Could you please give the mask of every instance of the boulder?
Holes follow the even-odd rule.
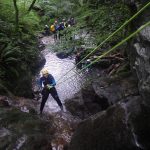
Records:
[[[92,83],[93,88],[95,92],[101,100],[102,98],[106,100],[107,100],[109,105],[111,105],[117,103],[119,101],[120,101],[126,97],[133,95],[139,95],[138,87],[137,86],[138,82],[136,78],[133,76],[130,76],[126,77],[104,77],[96,78]]]
[[[0,96],[0,107],[6,107],[10,106],[6,96]]]
[[[64,52],[57,52],[56,55],[58,58],[63,59],[68,57],[69,56],[68,53]]]
[[[128,123],[126,109],[122,104],[118,104],[112,107],[111,107],[105,111],[100,112],[79,124],[79,125],[72,138],[69,148],[69,150],[123,150],[121,149],[130,150],[138,150],[138,148],[136,144],[135,143],[134,137],[132,132],[128,125]]]
[[[8,109],[7,107],[7,109],[3,107],[3,108],[0,109],[0,118],[1,122],[0,131],[0,149],[11,149],[9,150],[16,149],[36,150],[39,149],[48,150],[52,150],[51,144],[51,140],[52,136],[54,133],[54,129],[51,124],[47,121],[42,120],[36,116],[28,113],[22,112],[21,111],[17,109],[12,107]]]
[[[130,41],[130,45],[128,49],[128,55],[130,59],[131,68],[134,70],[137,75],[139,82],[138,87],[139,85],[139,91],[140,93],[143,97],[143,101],[145,104],[150,106],[150,100],[149,102],[150,94],[150,54],[150,27],[148,26],[140,32],[138,36],[131,42]],[[143,11],[141,15],[134,21],[132,25],[132,29],[136,29],[145,23],[149,21],[150,15],[149,11],[149,7],[144,11]],[[139,1],[136,0],[132,1],[131,0],[127,2],[131,8],[131,9],[135,8],[136,11],[140,9],[140,7],[144,5],[149,2],[149,0]]]
[[[65,101],[65,103],[67,110],[68,110],[73,114],[71,115],[77,116],[82,119],[89,117],[91,115],[96,114],[96,113],[101,111],[102,110],[107,109],[107,108],[109,105],[107,99],[101,98],[96,94],[92,86],[90,85],[88,86],[86,86],[79,91],[74,97],[70,99]]]

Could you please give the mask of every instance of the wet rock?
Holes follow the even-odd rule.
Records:
[[[74,134],[69,147],[69,150],[96,150],[101,150],[99,149],[108,150],[119,150],[123,149],[130,150],[134,150],[138,149],[134,141],[134,138],[130,128],[128,128],[126,112],[125,108],[122,105],[118,104],[114,106],[105,111],[98,113],[97,114],[82,122],[78,127]]]
[[[139,95],[139,93],[137,83],[137,78],[130,76],[125,77],[112,77],[114,78],[108,77],[96,77],[96,80],[94,76],[93,78],[93,82],[88,85],[87,85],[81,89],[81,90],[75,97],[70,100],[66,101],[66,106],[67,108],[73,115],[78,116],[82,119],[94,114],[103,110],[105,110],[110,106],[124,99],[132,96]]]
[[[85,119],[86,112],[85,114],[86,110],[84,109],[86,109],[84,105],[82,100],[82,96],[80,92],[78,93],[77,93],[75,97],[70,100],[70,99],[65,101],[65,105],[67,110],[74,116],[78,116],[78,117],[83,119],[84,117]]]
[[[149,148],[150,150],[150,142],[149,144],[150,138],[150,107],[148,106],[142,105],[142,106],[140,110],[141,111],[138,111],[137,115],[133,114],[135,115],[132,114],[130,117],[130,121],[132,124],[133,128],[133,132],[134,132],[136,136],[137,142],[140,148],[148,150]]]
[[[92,85],[88,85],[90,86],[86,86],[85,88],[82,88],[81,93],[82,91],[82,96],[84,104],[86,107],[89,113],[90,112],[92,114],[94,114],[102,110],[108,109],[107,108],[109,105],[107,99],[102,98],[104,97],[99,97],[95,91]]]
[[[103,100],[105,99],[99,97],[95,92],[92,86],[90,85],[88,86],[87,86],[81,89],[81,91],[76,94],[74,98],[71,98],[71,100],[66,100],[65,103],[67,110],[68,110],[73,114],[71,115],[77,116],[82,119],[87,118],[87,117],[96,113],[107,108],[109,104],[108,104],[107,100]]]
[[[0,96],[0,107],[4,107],[2,106],[6,107],[10,106],[8,100],[6,96]]]
[[[99,66],[104,69],[109,67],[112,63],[111,64],[111,60],[105,59],[101,59],[93,66]]]
[[[126,110],[128,117],[128,124],[130,124],[130,126],[129,126],[132,131],[133,135],[134,135],[134,139],[136,144],[139,149],[150,149],[150,143],[149,145],[150,137],[150,108],[148,106],[144,105],[141,97],[139,96],[135,96],[137,97],[131,97],[127,99],[126,104]]]
[[[64,52],[60,52],[56,53],[56,56],[61,59],[67,58],[69,56],[68,53]]]
[[[19,149],[34,150],[41,149],[48,150],[52,150],[51,145],[51,140],[52,136],[54,133],[54,129],[51,124],[47,121],[42,120],[36,116],[34,115],[22,112],[19,110],[15,108],[8,108],[10,109],[1,108],[0,111],[1,128],[0,129],[0,149]]]
[[[5,128],[0,128],[0,138],[10,135],[10,131]]]
[[[138,36],[137,35],[136,39],[131,42],[129,47],[128,50],[128,55],[130,59],[131,67],[136,73],[139,81],[139,85],[138,83],[140,93],[143,97],[144,103],[150,106],[149,98],[150,96],[150,57],[150,27],[146,27],[146,28],[142,30]],[[132,27],[134,30],[141,26],[145,23],[148,22],[150,17],[149,8],[148,8],[133,22]],[[149,0],[139,1],[136,0],[132,1],[128,1],[130,2],[129,5],[131,8],[131,10],[133,6],[135,7],[135,11],[139,10],[141,6],[144,6],[147,2],[148,4]]]
[[[95,80],[94,80],[92,84],[95,92],[99,97],[99,98],[103,99],[108,102],[109,105],[117,103],[119,101],[120,101],[126,97],[130,96],[131,95],[139,95],[137,84],[137,79],[131,76],[130,78],[130,76],[125,78],[123,77],[113,77],[115,78],[108,77],[104,77],[98,78]]]
[[[46,60],[43,54],[39,54],[39,57],[38,55],[37,60],[34,64],[34,70],[32,71],[36,72],[43,67],[46,62]]]
[[[140,92],[143,96],[145,100],[145,104],[146,103],[150,106],[149,98],[150,96],[150,70],[149,68],[150,64],[149,59],[150,61],[150,46],[149,48],[147,44],[147,48],[145,44],[144,48],[141,44],[137,43],[136,42],[135,46],[137,53],[137,55],[135,63],[136,70],[139,81],[139,88]]]
[[[39,42],[38,47],[40,51],[44,50],[45,48],[45,46],[40,40],[39,38]],[[41,38],[42,38],[42,37],[41,36]]]

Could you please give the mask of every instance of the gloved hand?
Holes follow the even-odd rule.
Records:
[[[52,87],[54,87],[49,84],[47,84],[47,88],[50,89],[51,89]]]

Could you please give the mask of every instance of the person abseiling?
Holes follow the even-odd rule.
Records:
[[[42,72],[42,77],[40,79],[40,88],[41,86],[41,89],[43,84],[42,95],[42,100],[40,108],[40,114],[42,114],[43,110],[43,109],[48,98],[49,94],[51,94],[51,96],[55,99],[61,110],[63,110],[63,106],[60,100],[55,87],[56,83],[54,77],[50,74],[49,74],[48,70],[44,68],[41,72]]]

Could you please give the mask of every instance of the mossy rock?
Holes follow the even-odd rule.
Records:
[[[51,149],[51,143],[50,143],[53,133],[54,135],[54,130],[51,124],[47,121],[41,120],[38,116],[27,113],[22,112],[19,110],[15,108],[1,108],[0,113],[1,124],[0,127],[0,133],[3,133],[1,137],[0,135],[0,149],[6,149],[11,150],[15,148],[19,145],[20,139],[24,140],[23,141],[22,144],[21,149],[26,150],[35,150],[39,148],[44,150]]]

